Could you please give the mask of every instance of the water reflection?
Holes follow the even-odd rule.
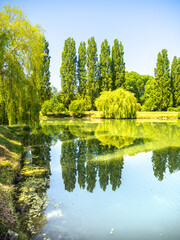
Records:
[[[121,178],[123,166],[123,155],[133,155],[140,152],[153,150],[152,160],[152,164],[155,177],[161,181],[168,167],[170,174],[179,169],[180,165],[179,159],[180,151],[180,125],[176,123],[155,123],[145,122],[145,123],[133,121],[106,120],[94,127],[90,126],[92,124],[87,124],[87,129],[85,124],[82,126],[76,122],[75,124],[66,125],[61,139],[62,143],[62,152],[61,156],[62,176],[64,181],[65,189],[68,191],[73,191],[76,185],[76,179],[81,188],[86,188],[89,192],[93,192],[98,178],[100,187],[105,191],[108,184],[111,184],[113,191],[120,187],[121,183]]]
[[[123,157],[119,158],[119,161],[106,161],[102,162],[96,161],[91,160],[96,156],[103,155],[105,156],[111,153],[115,150],[115,146],[105,146],[101,144],[101,142],[94,137],[92,138],[84,138],[83,132],[80,133],[83,135],[78,134],[78,126],[72,127],[74,126],[67,126],[60,138],[66,139],[66,141],[62,141],[61,157],[60,161],[62,169],[62,176],[64,181],[65,189],[70,192],[73,191],[76,185],[76,179],[80,187],[84,189],[85,187],[89,192],[93,192],[98,177],[101,188],[105,191],[109,181],[112,186],[112,189],[115,190],[120,187],[121,181],[121,174],[123,166]],[[88,134],[94,136],[94,132],[90,131],[89,130]]]
[[[171,174],[180,169],[180,122],[176,123],[163,123],[139,122],[132,120],[104,120],[99,122],[83,121],[66,121],[44,122],[41,130],[24,134],[24,146],[26,146],[28,154],[23,168],[21,172],[24,178],[18,185],[18,195],[17,204],[22,213],[20,216],[23,228],[27,230],[30,234],[39,232],[46,221],[55,215],[45,216],[43,212],[47,202],[46,192],[49,187],[51,171],[50,172],[51,151],[51,146],[56,144],[59,140],[61,143],[61,155],[56,156],[60,161],[63,181],[65,190],[72,193],[78,184],[81,189],[85,189],[92,194],[98,184],[103,191],[107,191],[108,184],[114,192],[122,186],[122,174],[124,170],[125,162],[124,155],[134,155],[141,152],[152,151],[152,168],[155,176],[159,181],[163,180],[167,171]]]
[[[167,169],[168,169],[170,173],[180,170],[180,148],[164,148],[166,149],[162,149],[153,151],[152,161],[153,169],[155,177],[157,177],[159,181],[162,181],[164,177],[164,175]]]

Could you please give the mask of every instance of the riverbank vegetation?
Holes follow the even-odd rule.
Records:
[[[0,225],[0,238],[3,239],[9,228],[10,229],[20,234],[21,239],[26,239],[19,230],[17,215],[14,207],[13,198],[14,189],[13,182],[15,178],[21,167],[20,160],[23,149],[19,138],[12,128],[0,126],[0,220],[1,218]]]
[[[49,65],[50,59],[49,54],[48,43],[45,38],[42,29],[37,25],[34,26],[29,22],[20,9],[16,8],[12,8],[9,6],[4,6],[3,10],[0,14],[0,53],[1,51],[0,60],[0,124],[8,124],[10,125],[18,123],[18,124],[25,123],[33,125],[37,125],[39,122],[39,112],[41,108],[41,104],[51,96],[51,91],[49,79],[50,78]]]
[[[120,88],[116,90],[108,92],[103,92],[99,98],[97,99],[95,103],[98,110],[99,111],[101,111],[103,115],[103,117],[107,118],[120,119],[126,119],[135,118],[136,116],[136,105],[137,101],[135,97],[134,98],[134,94],[124,90]]]

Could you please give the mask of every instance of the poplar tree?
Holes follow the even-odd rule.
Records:
[[[63,102],[66,108],[67,107],[68,107],[71,101],[74,100],[76,91],[77,91],[76,74],[76,66],[77,62],[76,51],[75,42],[73,38],[67,38],[69,39],[65,40],[64,49],[62,55],[62,64],[60,69],[61,77],[62,93],[61,91],[62,97]]]
[[[108,91],[113,89],[112,75],[111,72],[111,64],[110,49],[110,45],[109,47],[108,42],[106,39],[102,42],[101,47],[100,60],[101,82],[101,91]]]
[[[97,45],[95,41],[94,37],[92,37],[88,40],[87,57],[87,96],[90,98],[91,104],[92,109],[94,105],[94,101],[97,95],[98,84],[97,81],[97,63],[98,59],[97,54]]]
[[[124,49],[122,43],[115,39],[114,42],[114,46],[112,48],[112,61],[111,65],[112,73],[113,85],[113,89],[118,89],[116,88],[122,87],[125,81],[125,71],[124,54]]]
[[[159,52],[157,60],[157,62],[155,70],[155,83],[156,81],[155,87],[156,91],[155,93],[156,105],[161,112],[161,110],[165,110],[169,107],[172,106],[173,101],[172,97],[171,88],[171,82],[169,65],[169,61],[167,51],[166,49],[163,49],[162,52]]]
[[[175,56],[172,63],[171,68],[171,82],[173,97],[173,104],[176,108],[177,107],[180,105],[180,57],[178,60],[176,56]]]
[[[77,68],[78,82],[78,92],[80,96],[80,97],[85,98],[86,92],[86,80],[87,82],[86,76],[87,72],[86,71],[86,58],[87,60],[86,51],[86,46],[85,42],[81,42],[78,50],[78,64]]]
[[[42,79],[40,91],[40,99],[42,103],[45,101],[50,99],[52,94],[51,92],[50,75],[50,58],[51,58],[49,54],[49,44],[44,37],[44,56],[43,60],[42,75]]]

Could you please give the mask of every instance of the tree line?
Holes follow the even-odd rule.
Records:
[[[109,91],[114,90],[120,87],[124,84],[125,80],[125,72],[124,53],[124,49],[122,43],[115,39],[114,44],[111,51],[107,39],[102,42],[101,47],[100,57],[98,61],[98,56],[97,45],[93,36],[88,40],[88,44],[87,48],[85,42],[81,42],[78,48],[78,57],[76,51],[76,44],[73,38],[69,38],[65,40],[64,49],[62,53],[62,62],[60,70],[61,76],[61,83],[62,89],[61,94],[62,100],[66,107],[70,106],[71,101],[80,98],[88,98],[93,109],[94,103],[95,99],[99,96],[102,91]]]
[[[155,77],[147,75],[141,75],[135,72],[125,72],[124,52],[124,48],[121,42],[116,39],[114,40],[114,44],[111,49],[106,38],[102,43],[98,60],[97,45],[93,36],[88,41],[87,48],[85,42],[81,42],[78,48],[78,56],[76,53],[76,44],[73,38],[69,38],[65,40],[64,49],[62,55],[62,64],[60,69],[61,77],[61,83],[62,87],[61,96],[62,101],[67,108],[74,99],[85,99],[90,102],[91,109],[95,107],[95,99],[99,97],[102,92],[115,90],[118,88],[123,88],[123,89],[134,93],[137,100],[142,106],[142,110],[166,110],[171,107],[176,107],[180,106],[180,59],[175,56],[170,69],[170,62],[168,58],[168,54],[166,49],[164,49],[158,54],[156,67],[155,70]]]

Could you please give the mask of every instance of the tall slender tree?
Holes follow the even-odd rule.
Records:
[[[173,105],[176,107],[180,105],[180,57],[178,60],[176,56],[175,56],[172,63],[171,68],[171,84],[173,96]]]
[[[45,101],[50,99],[52,94],[51,92],[50,75],[50,58],[51,58],[49,54],[49,44],[44,37],[44,55],[42,71],[42,79],[40,91],[40,99],[42,103]]]
[[[102,85],[101,86],[101,91],[108,91],[113,89],[112,75],[111,72],[111,64],[110,49],[110,45],[109,47],[108,42],[106,38],[102,43],[101,45],[100,62],[101,80]]]
[[[173,102],[171,90],[171,81],[170,76],[169,61],[167,51],[166,49],[163,49],[162,52],[159,52],[157,60],[157,62],[155,70],[155,79],[156,83],[155,85],[156,93],[155,91],[156,96],[155,97],[156,101],[156,105],[161,112],[161,110],[165,110],[170,106],[172,106]]]
[[[86,94],[86,80],[87,82],[86,75],[87,74],[86,67],[86,62],[87,58],[86,51],[86,46],[85,42],[81,42],[78,50],[78,64],[77,68],[78,80],[78,92],[80,96],[80,97],[84,98]]]
[[[112,48],[112,60],[111,67],[112,71],[113,85],[113,89],[118,89],[116,88],[122,87],[125,81],[125,71],[124,54],[124,49],[122,43],[115,39],[114,42],[114,44]]]
[[[94,101],[97,95],[98,84],[97,81],[97,63],[98,59],[97,54],[97,45],[95,41],[94,37],[92,37],[88,40],[87,57],[87,96],[90,98],[91,104],[92,109],[94,105]]]
[[[76,92],[77,92],[76,71],[77,59],[76,55],[76,51],[75,42],[73,38],[68,38],[65,42],[64,46],[64,50],[62,54],[62,64],[60,70],[61,76],[62,94],[62,98],[64,103],[66,107],[68,107],[71,101],[74,100]]]

